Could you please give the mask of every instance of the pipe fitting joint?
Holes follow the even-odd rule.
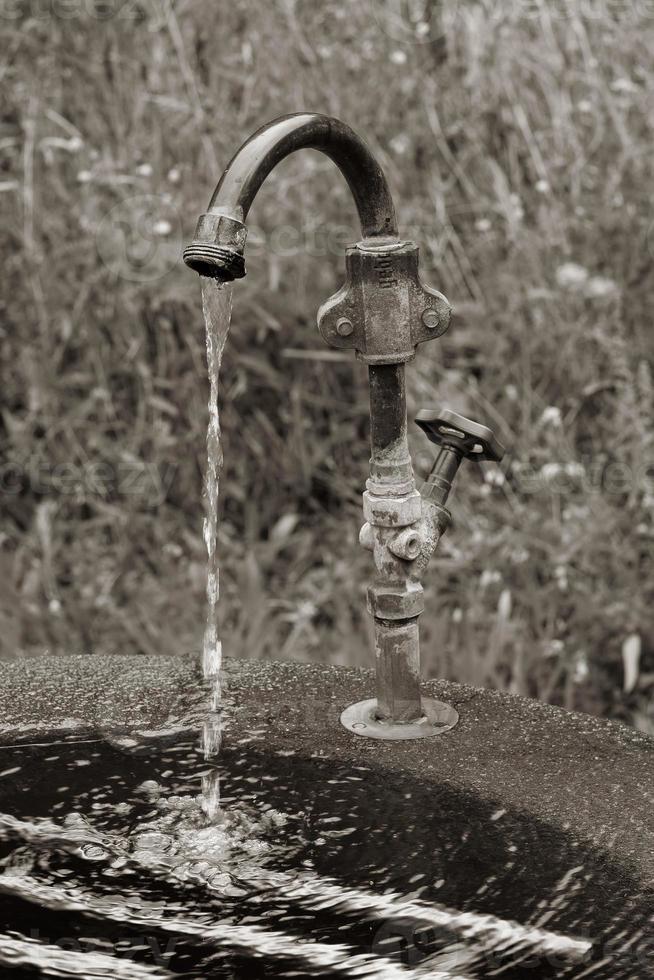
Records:
[[[399,586],[377,585],[370,586],[367,593],[367,603],[370,614],[378,620],[393,621],[415,619],[424,611],[424,594],[422,586],[418,582],[408,581],[406,587]]]
[[[413,358],[418,344],[440,337],[449,327],[451,312],[450,304],[441,293],[425,285],[420,279],[418,267],[419,246],[410,241],[363,240],[346,249],[346,284],[321,307],[318,313],[318,327],[324,339],[330,346],[343,349],[354,348],[359,358],[370,365],[402,364]],[[346,334],[338,326],[348,322]]]
[[[364,520],[375,527],[396,528],[402,528],[407,527],[419,521],[422,515],[422,499],[420,493],[415,489],[410,492],[401,496],[378,496],[366,490],[363,495],[363,506]]]
[[[387,546],[393,555],[398,558],[407,561],[413,561],[418,558],[422,550],[423,544],[422,536],[416,528],[412,527],[406,527],[388,540]]]
[[[229,281],[245,276],[245,268],[244,251],[247,234],[247,229],[244,223],[237,218],[217,211],[210,211],[201,215],[198,221],[194,239],[184,250],[183,259],[188,266],[201,275],[221,281]]]

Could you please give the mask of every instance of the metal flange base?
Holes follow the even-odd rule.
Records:
[[[429,698],[422,698],[423,715],[418,721],[402,723],[386,722],[376,718],[377,700],[371,699],[351,705],[342,712],[340,721],[347,730],[359,736],[383,740],[406,740],[427,738],[443,734],[451,729],[458,723],[459,717],[458,712],[451,705]]]

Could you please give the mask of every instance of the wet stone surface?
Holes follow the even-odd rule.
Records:
[[[208,821],[197,798],[205,764],[194,729],[206,703],[193,663],[152,658],[115,658],[88,664],[96,658],[60,658],[43,697],[39,666],[2,668],[1,717],[5,726],[0,756],[1,837],[0,932],[29,939],[33,929],[40,947],[16,976],[38,976],[45,938],[71,937],[72,954],[83,957],[87,939],[96,958],[127,956],[152,976],[395,976],[487,977],[592,977],[619,980],[653,975],[651,845],[652,743],[627,729],[489,692],[443,684],[426,685],[431,694],[453,702],[462,716],[458,728],[436,740],[391,745],[356,738],[337,725],[341,708],[371,692],[370,676],[353,671],[288,664],[229,664],[227,728],[220,764],[222,811],[216,823]],[[111,720],[99,719],[93,695],[110,687]],[[9,728],[18,720],[20,745],[11,745]],[[565,946],[546,946],[553,933]],[[123,949],[119,944],[129,935],[138,939]],[[572,942],[575,962],[565,958]]]
[[[116,731],[120,729],[169,727],[179,722],[198,698],[198,667],[193,659],[185,657],[122,657],[104,658],[80,655],[21,660],[0,665],[0,742],[13,740],[37,731],[66,730],[77,732],[93,730]]]

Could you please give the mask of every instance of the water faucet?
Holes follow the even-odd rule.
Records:
[[[325,115],[304,112],[281,117],[258,130],[233,156],[214,192],[207,212],[198,221],[194,240],[183,251],[184,262],[202,276],[225,282],[245,276],[246,218],[256,194],[273,167],[292,152],[304,148],[318,149],[332,159],[347,181],[358,211],[362,239],[346,248],[346,284],[318,310],[318,327],[326,343],[335,348],[353,349],[369,370],[371,455],[369,477],[363,497],[364,522],[360,535],[361,544],[373,553],[377,577],[368,590],[368,605],[375,627],[376,697],[346,708],[340,719],[346,728],[359,735],[384,739],[405,739],[431,736],[450,730],[459,719],[454,707],[420,695],[419,617],[425,606],[420,578],[451,518],[445,504],[455,474],[462,459],[500,459],[503,450],[489,429],[446,410],[421,412],[416,421],[441,450],[425,486],[418,492],[408,447],[405,366],[421,343],[440,337],[449,327],[451,308],[444,295],[422,283],[418,271],[418,245],[399,238],[394,206],[386,178],[367,145],[345,123]]]

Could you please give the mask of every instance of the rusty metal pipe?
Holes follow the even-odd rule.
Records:
[[[255,196],[271,170],[284,158],[299,149],[315,149],[327,155],[337,166],[345,178],[355,200],[363,238],[398,237],[395,211],[389,188],[382,170],[364,141],[348,126],[339,120],[322,114],[302,112],[284,116],[262,127],[245,142],[229,163],[211,198],[210,209],[220,209],[245,222]]]
[[[417,721],[421,717],[419,629],[417,615],[411,618],[385,618],[391,611],[395,617],[405,615],[403,608],[406,598],[405,571],[407,567],[405,539],[407,535],[420,539],[410,523],[406,527],[394,525],[397,519],[404,520],[401,509],[391,515],[390,526],[374,525],[372,540],[378,567],[377,583],[369,595],[369,602],[374,619],[377,708],[376,716],[379,720],[399,724]],[[415,483],[407,436],[406,384],[404,364],[369,365],[371,460],[367,488],[372,507],[386,501],[387,494],[393,497],[415,494]],[[379,603],[388,586],[397,590],[397,611]],[[376,518],[385,523],[384,516]]]
[[[406,484],[407,491],[413,487],[413,470],[408,446],[405,371],[404,364],[369,365],[370,429],[371,452],[369,489],[382,491],[390,484],[400,489]]]
[[[375,619],[375,635],[377,720],[401,724],[415,722],[422,717],[422,703],[420,693],[420,658],[418,617],[407,620],[389,621]]]
[[[194,241],[184,250],[184,262],[202,275],[226,281],[244,276],[245,220],[256,195],[271,170],[282,160],[298,149],[314,149],[322,152],[334,162],[343,175],[354,198],[364,239],[392,241],[397,239],[397,222],[391,194],[383,172],[367,145],[351,128],[336,118],[317,113],[302,112],[283,116],[262,127],[241,146],[226,168],[212,196],[208,211],[199,221]]]

